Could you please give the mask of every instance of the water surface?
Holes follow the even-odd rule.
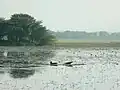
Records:
[[[17,56],[9,57],[3,57],[1,56],[0,81],[0,90],[120,90],[120,59],[119,61],[120,55],[120,49],[118,48],[81,48],[77,49],[73,48],[55,48],[27,47],[16,47],[18,48],[12,47],[1,47],[1,51],[6,51],[4,50],[10,51],[8,52],[13,51],[26,52],[25,56],[21,57],[15,57]],[[62,65],[62,64],[66,61],[73,61],[73,66],[71,67],[66,66]],[[51,61],[55,61],[59,63],[61,65],[55,66],[50,66],[49,63]],[[31,52],[34,54],[29,55],[29,52]],[[83,63],[86,65],[79,65],[77,64],[82,64]],[[20,62],[15,62],[18,61]]]

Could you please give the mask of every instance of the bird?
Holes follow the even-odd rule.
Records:
[[[57,66],[58,65],[55,61],[54,63],[51,61],[50,60],[50,65],[53,66]]]
[[[5,50],[3,54],[5,58],[6,57],[8,56],[8,52],[6,51]]]
[[[70,61],[69,62],[65,62],[64,65],[68,65],[74,62]]]

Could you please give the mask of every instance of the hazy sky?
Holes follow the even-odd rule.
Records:
[[[116,32],[120,31],[120,0],[0,0],[0,17],[4,17],[9,18],[11,14],[18,13],[27,13],[33,16],[38,20],[43,20],[44,23],[43,24],[48,28],[55,31],[74,30],[84,31],[83,30],[90,32],[93,31],[103,31],[103,30],[111,32]]]

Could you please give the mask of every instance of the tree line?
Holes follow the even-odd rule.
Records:
[[[43,23],[42,21],[38,21],[33,17],[27,14],[14,14],[12,15],[11,15],[10,19],[0,18],[0,45],[43,45],[52,44],[55,40],[55,36],[49,33],[51,31],[47,29],[45,25],[44,27],[42,24]]]
[[[93,32],[78,31],[71,31],[57,32],[51,31],[51,33],[55,35],[57,39],[66,39],[81,40],[120,40],[120,32],[109,33],[105,31]]]

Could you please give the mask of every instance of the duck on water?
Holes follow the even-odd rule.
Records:
[[[64,65],[68,65],[74,62],[70,61],[69,62],[65,62]]]
[[[59,63],[55,62],[50,61],[50,65],[53,66],[58,66],[58,64]],[[69,65],[71,66],[72,61],[68,61],[70,62],[66,62],[62,65],[70,66]]]
[[[67,61],[69,62],[65,62],[63,65],[70,67],[73,67],[72,63],[74,62],[71,61]]]
[[[50,65],[53,66],[58,66],[58,63],[50,61]]]

